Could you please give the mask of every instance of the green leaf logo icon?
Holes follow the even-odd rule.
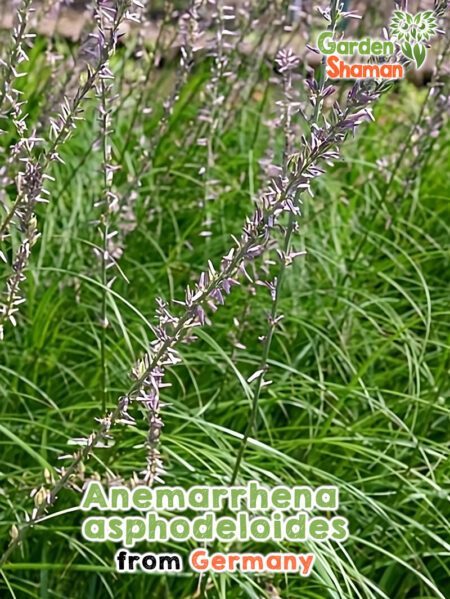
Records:
[[[412,46],[410,42],[404,42],[401,47],[402,51],[405,56],[411,60],[414,60],[413,50]]]
[[[416,43],[413,47],[413,53],[417,68],[419,69],[421,67],[425,60],[426,56],[426,51],[425,47],[421,44],[420,43]]]
[[[401,49],[405,57],[415,62],[418,70],[422,66],[426,58],[427,48],[422,44],[428,41],[437,34],[437,24],[436,17],[433,11],[423,11],[414,16],[405,11],[397,10],[393,12],[390,28],[391,37],[401,45]]]

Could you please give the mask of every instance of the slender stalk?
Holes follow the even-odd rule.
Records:
[[[270,315],[268,319],[269,325],[264,341],[262,355],[258,370],[259,374],[254,392],[248,421],[237,456],[230,482],[231,487],[236,483],[251,431],[256,435],[257,425],[258,405],[264,381],[264,376],[267,370],[272,343],[278,322],[278,308],[280,300],[282,287],[288,263],[286,259],[291,253],[292,239],[296,224],[295,214],[291,212],[289,216],[289,222],[284,237],[283,257],[277,274]],[[292,68],[296,63],[289,64],[286,59],[278,61],[283,67],[283,83],[285,103],[284,118],[283,177],[288,176],[289,157],[292,152],[292,113],[290,96],[292,89]],[[329,29],[334,31],[339,14],[337,10],[337,2],[333,0],[330,10],[331,23]],[[323,106],[323,100],[319,100],[318,92],[311,121],[316,124]],[[325,81],[325,66],[323,62],[318,75],[318,91],[324,89]]]
[[[274,335],[277,325],[277,317],[282,285],[284,281],[286,270],[286,264],[283,260],[278,273],[275,290],[275,296],[273,301],[269,318],[269,325],[267,333],[265,337],[259,369],[261,373],[257,380],[255,389],[253,393],[251,408],[247,425],[238,452],[229,485],[232,486],[236,483],[241,465],[248,443],[249,437],[253,430],[256,435],[256,427],[260,395],[263,387],[264,378],[264,374],[267,370],[267,365]],[[284,252],[289,254],[291,247],[292,237],[295,225],[295,218],[291,214],[285,237]]]
[[[100,220],[100,227],[102,240],[101,263],[101,277],[102,287],[101,310],[101,321],[100,319],[101,331],[100,343],[101,349],[101,393],[102,413],[106,412],[107,390],[106,330],[107,326],[107,282],[108,241],[109,225],[109,200],[108,196],[111,191],[110,187],[110,179],[108,171],[111,155],[108,139],[109,131],[109,126],[106,87],[103,79],[100,83],[101,95],[101,117],[102,139],[104,190],[106,206]]]

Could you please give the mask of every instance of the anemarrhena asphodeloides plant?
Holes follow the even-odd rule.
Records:
[[[35,508],[29,517],[12,528],[10,545],[1,559],[4,564],[23,539],[28,529],[41,521],[64,487],[75,488],[82,484],[85,462],[102,447],[107,447],[112,439],[113,427],[130,425],[138,428],[141,412],[146,416],[146,466],[130,480],[130,487],[144,484],[150,488],[163,480],[164,469],[160,441],[163,424],[161,412],[164,406],[160,391],[168,385],[166,372],[181,361],[181,344],[195,342],[197,330],[208,322],[209,315],[223,305],[234,286],[246,280],[256,287],[256,273],[264,273],[261,281],[273,294],[282,285],[269,274],[274,263],[286,272],[302,251],[280,243],[280,238],[290,240],[289,229],[294,234],[302,215],[302,204],[318,178],[340,158],[343,144],[364,122],[373,118],[372,107],[379,97],[391,88],[392,81],[372,81],[356,82],[342,101],[331,104],[336,97],[336,90],[323,76],[323,70],[314,77],[308,78],[306,103],[294,95],[290,79],[301,67],[296,53],[286,48],[274,57],[284,87],[281,102],[286,138],[284,157],[270,170],[274,174],[257,200],[255,211],[245,222],[240,235],[236,235],[220,262],[211,261],[206,270],[189,285],[175,307],[162,298],[157,301],[156,322],[152,328],[154,339],[143,357],[132,370],[133,383],[125,394],[120,397],[115,408],[106,412],[91,435],[72,439],[71,444],[80,446],[76,452],[66,457],[68,466],[46,473],[46,482],[33,492]],[[106,175],[114,170],[108,139],[112,126],[109,121],[115,114],[106,114],[107,83],[109,66],[103,61],[102,72],[91,83],[90,89],[96,89],[103,120],[103,139],[107,145],[103,154],[103,165]],[[35,206],[35,192],[40,193],[42,186],[41,176],[47,175],[47,155],[34,157],[34,147],[30,147],[33,160],[28,161],[29,174],[25,169],[23,190],[30,208]],[[263,369],[259,368],[248,378],[250,386],[256,384],[264,388],[269,382],[265,377],[269,363],[266,359]],[[29,255],[18,252],[20,263],[10,262],[18,280],[22,281]],[[57,151],[66,134],[60,131],[74,127],[75,119],[69,117],[65,119],[67,125],[55,130],[56,139],[61,138],[52,150]],[[345,16],[333,2],[331,9],[323,13],[334,23]],[[7,229],[20,217],[20,211],[10,209]],[[169,118],[180,89],[174,85],[174,101],[164,118]],[[107,175],[103,189],[106,195],[111,193],[111,180]],[[274,331],[280,318],[275,305],[276,319],[269,324]],[[153,176],[153,154],[150,150],[148,165]],[[9,291],[13,306],[16,314],[17,296]],[[4,311],[4,319],[11,321],[11,307]],[[19,228],[19,233],[31,238],[30,232]],[[298,120],[302,123],[301,127],[289,122]],[[188,73],[182,64],[183,78]],[[108,238],[102,230],[102,242]],[[73,110],[73,104],[69,104],[67,110]],[[103,254],[103,266],[108,263]],[[13,280],[13,286],[16,291],[18,286]],[[236,467],[236,478],[241,475]],[[4,256],[10,261],[10,253]]]
[[[94,51],[86,68],[84,82],[81,81],[73,99],[65,98],[60,108],[60,112],[50,119],[50,128],[44,149],[39,144],[44,140],[33,135],[25,137],[23,128],[18,129],[21,134],[20,147],[15,149],[23,166],[16,176],[16,198],[6,209],[6,214],[0,221],[0,245],[8,238],[11,225],[15,225],[22,236],[22,241],[11,264],[12,273],[6,282],[0,312],[0,341],[4,336],[4,329],[7,322],[16,325],[19,307],[25,300],[19,286],[25,279],[25,273],[32,248],[39,236],[35,215],[35,209],[38,204],[48,202],[51,194],[44,186],[46,180],[52,181],[51,168],[55,163],[63,161],[60,155],[60,147],[69,139],[81,117],[83,103],[99,78],[107,78],[109,71],[107,64],[118,43],[119,29],[124,20],[136,18],[130,9],[133,4],[133,0],[119,0],[113,9],[98,2],[96,9],[99,15],[104,15],[104,20],[108,23],[106,32],[102,28],[102,20],[98,19],[99,27],[97,33],[91,35],[95,38]],[[21,43],[25,34],[16,34],[17,44]],[[19,32],[24,18],[19,9]],[[23,61],[27,60],[27,54],[23,50],[19,53]],[[29,4],[28,0],[23,0],[25,13]],[[17,124],[24,125],[22,117]],[[11,109],[14,114],[14,97]],[[3,251],[0,257],[6,258]],[[9,58],[14,61],[14,55]]]

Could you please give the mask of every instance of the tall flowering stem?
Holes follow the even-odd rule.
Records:
[[[298,197],[303,190],[299,189],[299,193],[293,199],[294,206],[289,215],[288,224],[284,231],[283,248],[277,252],[280,262],[279,270],[273,282],[267,284],[271,294],[272,301],[271,308],[268,318],[268,330],[262,339],[263,343],[262,356],[258,370],[249,378],[249,382],[255,382],[253,393],[251,409],[248,421],[237,456],[229,485],[234,485],[238,477],[240,468],[252,429],[256,429],[259,399],[263,388],[271,382],[263,380],[268,368],[268,361],[275,332],[283,316],[278,314],[278,310],[283,282],[287,269],[298,256],[303,256],[304,252],[293,251],[292,246],[293,237],[298,227],[298,219],[301,214]],[[284,99],[282,103],[283,115],[284,145],[282,167],[281,171],[283,179],[289,176],[289,163],[291,159],[294,133],[293,128],[293,116],[298,113],[308,121],[305,111],[294,96],[294,90],[292,83],[292,76],[300,61],[290,49],[284,49],[279,52],[276,59],[276,63],[283,80]],[[325,100],[335,92],[334,87],[326,84],[325,67],[322,62],[317,79],[308,80],[312,114],[308,123],[310,127],[310,140],[303,139],[304,143],[313,145],[316,132],[320,129]],[[333,0],[328,11],[324,11],[323,16],[329,23],[328,29],[333,32],[339,19],[350,14],[342,12],[339,7],[339,3]],[[315,173],[320,175],[320,170]]]
[[[100,141],[102,158],[103,196],[95,206],[101,208],[100,218],[97,223],[101,240],[100,247],[95,247],[94,252],[100,263],[100,272],[102,288],[100,323],[101,328],[100,339],[101,369],[101,391],[102,413],[106,412],[107,388],[106,330],[108,326],[107,309],[107,291],[113,285],[115,278],[109,275],[109,273],[122,253],[118,236],[118,232],[114,227],[114,216],[119,212],[119,200],[113,189],[113,181],[114,173],[117,168],[112,163],[111,134],[112,136],[111,116],[113,100],[113,85],[114,77],[107,60],[99,72],[99,80],[96,86],[99,104]],[[109,21],[112,17],[109,12],[104,10],[100,2],[98,2],[95,13],[99,38],[105,39]]]
[[[0,135],[4,133],[3,128],[5,122],[13,122],[20,140],[11,150],[5,165],[1,168],[2,183],[5,189],[10,182],[8,174],[8,166],[19,156],[26,128],[26,118],[22,111],[24,103],[20,101],[20,93],[15,87],[16,80],[26,75],[19,71],[19,67],[28,61],[27,48],[27,43],[36,36],[28,31],[28,24],[29,18],[33,11],[31,7],[31,0],[23,0],[17,12],[15,25],[11,37],[11,43],[4,58],[0,59]],[[6,225],[0,228],[0,245],[7,236],[7,227],[14,213],[5,217]],[[2,189],[0,200],[7,211],[6,192]],[[0,259],[6,262],[5,255],[0,251]]]
[[[256,386],[253,392],[251,407],[247,425],[237,456],[229,485],[235,485],[249,437],[256,424],[260,394],[264,386],[271,382],[264,379],[273,338],[276,328],[282,317],[278,316],[278,307],[286,268],[298,254],[291,252],[292,239],[296,226],[297,218],[300,212],[296,206],[289,213],[289,221],[285,233],[283,248],[279,252],[281,263],[277,276],[273,282],[268,284],[272,299],[271,311],[268,317],[268,329],[263,341],[263,350],[259,368],[250,378],[250,382],[256,381]],[[287,49],[279,52],[276,58],[276,64],[282,76],[283,83],[284,99],[282,103],[283,111],[282,117],[284,137],[282,176],[287,178],[288,174],[289,157],[292,153],[293,132],[292,127],[292,119],[295,105],[293,98],[292,74],[299,64],[299,60],[291,50]]]
[[[406,177],[406,189],[402,190],[402,195],[406,195],[421,168],[423,168],[440,133],[450,114],[450,90],[448,62],[450,51],[450,37],[447,37],[445,45],[436,62],[431,81],[416,122],[408,138],[411,142],[411,154],[413,159],[408,166],[408,173]],[[395,201],[399,199],[400,194],[396,194]]]
[[[18,92],[14,88],[14,82],[18,77],[23,76],[18,73],[18,66],[27,61],[28,57],[26,53],[25,44],[27,40],[36,37],[32,34],[27,32],[28,20],[32,12],[31,5],[33,0],[22,0],[21,4],[17,12],[15,25],[12,33],[11,46],[8,50],[6,60],[0,60],[1,71],[0,94],[0,116],[5,119],[6,115],[2,113],[5,100],[8,100],[12,107],[18,100],[19,96]]]
[[[47,149],[42,152],[37,159],[32,158],[32,152],[38,140],[34,137],[27,139],[27,155],[24,163],[31,161],[31,169],[26,166],[23,173],[18,176],[23,185],[18,186],[16,198],[0,224],[0,243],[4,240],[8,233],[11,222],[17,217],[19,232],[26,234],[12,263],[13,272],[7,281],[3,295],[5,299],[0,307],[0,341],[3,337],[5,324],[8,320],[15,327],[16,321],[14,314],[18,311],[18,307],[24,300],[23,295],[18,293],[19,285],[25,278],[25,271],[29,260],[31,249],[37,238],[37,233],[26,235],[32,223],[35,227],[34,209],[37,203],[45,201],[45,196],[50,194],[43,186],[44,179],[51,179],[48,171],[55,162],[64,162],[59,154],[60,147],[71,135],[81,117],[82,103],[95,84],[100,74],[105,68],[110,56],[115,50],[119,35],[119,27],[125,18],[133,19],[133,14],[129,10],[132,0],[119,0],[115,9],[106,7],[102,8],[110,22],[107,39],[102,31],[98,32],[93,56],[94,66],[88,65],[86,80],[80,87],[71,101],[66,97],[56,118],[50,120],[50,136],[52,140]],[[29,193],[29,188],[33,188],[33,193]],[[24,214],[28,222],[24,222]]]
[[[0,340],[3,340],[5,323],[9,321],[16,326],[16,314],[19,310],[19,306],[25,301],[20,289],[20,285],[25,279],[25,270],[30,256],[31,250],[39,237],[36,218],[34,214],[35,204],[42,200],[41,194],[42,184],[42,172],[39,164],[30,160],[26,165],[24,172],[18,175],[18,183],[22,200],[17,209],[18,223],[18,228],[23,237],[22,241],[16,253],[12,263],[12,272],[6,282],[3,302],[0,306]]]

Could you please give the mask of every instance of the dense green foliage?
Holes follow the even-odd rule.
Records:
[[[355,139],[346,144],[345,159],[314,184],[315,198],[304,197],[297,245],[308,251],[288,272],[280,305],[283,316],[269,359],[271,384],[261,394],[257,433],[251,437],[238,480],[256,479],[271,484],[336,484],[341,490],[341,513],[350,520],[351,539],[342,546],[326,544],[315,547],[319,559],[311,579],[279,575],[272,579],[233,575],[211,577],[210,597],[354,597],[425,598],[450,596],[449,530],[448,277],[450,130],[442,129],[408,187],[409,150],[393,171],[426,95],[405,82],[384,98],[375,110],[376,122],[363,126]],[[102,393],[99,312],[102,288],[91,245],[98,243],[93,206],[102,192],[101,157],[94,144],[98,127],[93,103],[62,152],[65,163],[54,168],[51,203],[38,209],[41,233],[23,287],[27,298],[17,327],[9,330],[0,349],[0,477],[0,536],[5,546],[11,526],[31,508],[30,491],[44,482],[44,469],[52,470],[69,439],[88,434],[101,414]],[[120,266],[129,281],[118,280],[108,295],[107,364],[107,403],[112,406],[128,388],[130,367],[149,345],[156,297],[182,299],[184,287],[211,262],[217,263],[230,245],[230,235],[238,233],[266,176],[259,163],[272,139],[263,119],[273,115],[277,89],[259,83],[247,104],[237,107],[217,138],[213,176],[221,192],[217,200],[198,207],[206,189],[198,173],[205,160],[204,149],[185,141],[199,105],[198,94],[206,79],[204,71],[194,72],[170,119],[168,133],[158,144],[153,170],[144,177],[136,201],[137,228],[127,237]],[[265,287],[236,287],[195,343],[180,348],[184,363],[168,375],[173,387],[164,390],[162,451],[168,484],[228,483],[248,418],[251,393],[247,379],[258,367],[271,297]],[[1,596],[32,597],[186,597],[194,595],[199,579],[188,571],[181,576],[118,575],[113,569],[114,545],[87,545],[80,536],[79,493],[64,489],[48,519],[37,526],[4,569]],[[127,478],[144,467],[145,422],[137,416],[137,428],[117,429],[113,447],[99,450],[85,465],[86,477],[95,472]],[[135,132],[128,128],[134,104],[130,101],[118,112],[113,138],[114,158],[122,167],[114,181],[122,189],[135,168],[139,134],[155,140],[161,113],[156,109]],[[47,85],[37,49],[30,77],[19,82],[37,108]],[[160,71],[154,89],[170,88],[171,71]],[[212,224],[210,237],[203,237],[205,209]],[[115,59],[133,70],[133,63],[121,52]]]

